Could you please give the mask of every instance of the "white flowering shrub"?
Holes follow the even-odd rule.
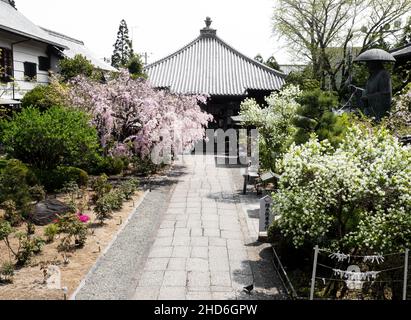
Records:
[[[275,162],[289,147],[292,144],[296,129],[293,124],[299,104],[295,100],[302,94],[297,86],[290,85],[278,93],[274,93],[265,99],[267,104],[265,108],[261,106],[253,99],[247,99],[242,104],[240,114],[243,118],[244,125],[253,126],[259,129],[260,137],[260,148],[261,166],[273,169]]]
[[[394,100],[393,108],[387,120],[388,125],[393,132],[398,136],[411,135],[411,82],[404,89]]]
[[[307,243],[318,244],[336,250],[386,253],[411,246],[411,151],[409,147],[404,147],[384,128],[372,130],[355,126],[350,129],[337,149],[332,147],[327,140],[320,142],[315,138],[300,146],[293,145],[276,166],[282,174],[278,193],[273,194],[274,202],[273,210],[281,216],[275,225],[287,239],[291,240],[297,249]]]

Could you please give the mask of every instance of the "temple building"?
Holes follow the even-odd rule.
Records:
[[[198,37],[178,51],[164,58],[145,67],[145,71],[153,87],[168,90],[173,93],[182,94],[205,94],[210,96],[209,102],[204,110],[214,115],[215,121],[211,128],[221,128],[226,129],[233,126],[233,116],[237,116],[240,110],[240,103],[247,98],[254,98],[260,102],[273,91],[280,90],[284,84],[286,75],[244,55],[219,38],[215,29],[211,28],[212,19],[206,18],[206,27],[201,30]]]

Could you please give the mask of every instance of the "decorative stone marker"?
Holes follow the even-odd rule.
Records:
[[[271,212],[272,208],[273,201],[271,197],[272,196],[266,196],[260,200],[260,211],[259,232],[259,242],[263,242],[267,241],[268,234],[268,230],[271,225],[273,222],[273,216]]]
[[[55,266],[49,266],[47,269],[46,281],[47,289],[54,289],[61,290],[61,272],[59,267]]]

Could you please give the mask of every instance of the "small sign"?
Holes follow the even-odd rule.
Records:
[[[265,232],[267,232],[269,228],[273,222],[272,206],[273,202],[272,197],[268,196],[266,196],[260,200],[260,216],[259,231],[260,233]]]

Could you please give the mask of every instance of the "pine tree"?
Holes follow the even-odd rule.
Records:
[[[272,56],[265,61],[261,55],[262,54],[256,54],[258,55],[254,57],[254,61],[255,60],[271,68],[276,70],[281,71],[280,67],[276,60],[274,56]]]
[[[9,0],[9,4],[16,9],[15,1],[13,0]]]
[[[117,40],[114,46],[114,51],[112,56],[112,60],[111,65],[116,68],[126,67],[133,55],[132,41],[129,38],[129,32],[126,21],[123,19],[120,23],[119,30],[117,34]]]
[[[340,142],[348,124],[348,117],[335,115],[332,110],[338,105],[338,99],[335,93],[323,91],[319,89],[313,89],[315,90],[305,91],[303,94],[298,100],[301,106],[297,111],[297,116],[293,124],[298,128],[294,139],[297,144],[305,144],[310,138],[311,134],[315,133],[320,140],[328,139],[331,144],[335,146]]]
[[[271,68],[276,70],[281,71],[280,65],[279,65],[274,56],[269,57],[265,63],[267,66]]]
[[[127,66],[129,73],[133,76],[131,77],[136,78],[144,76],[144,74],[143,70],[144,66],[142,61],[140,55],[136,54],[133,54],[128,63]]]

